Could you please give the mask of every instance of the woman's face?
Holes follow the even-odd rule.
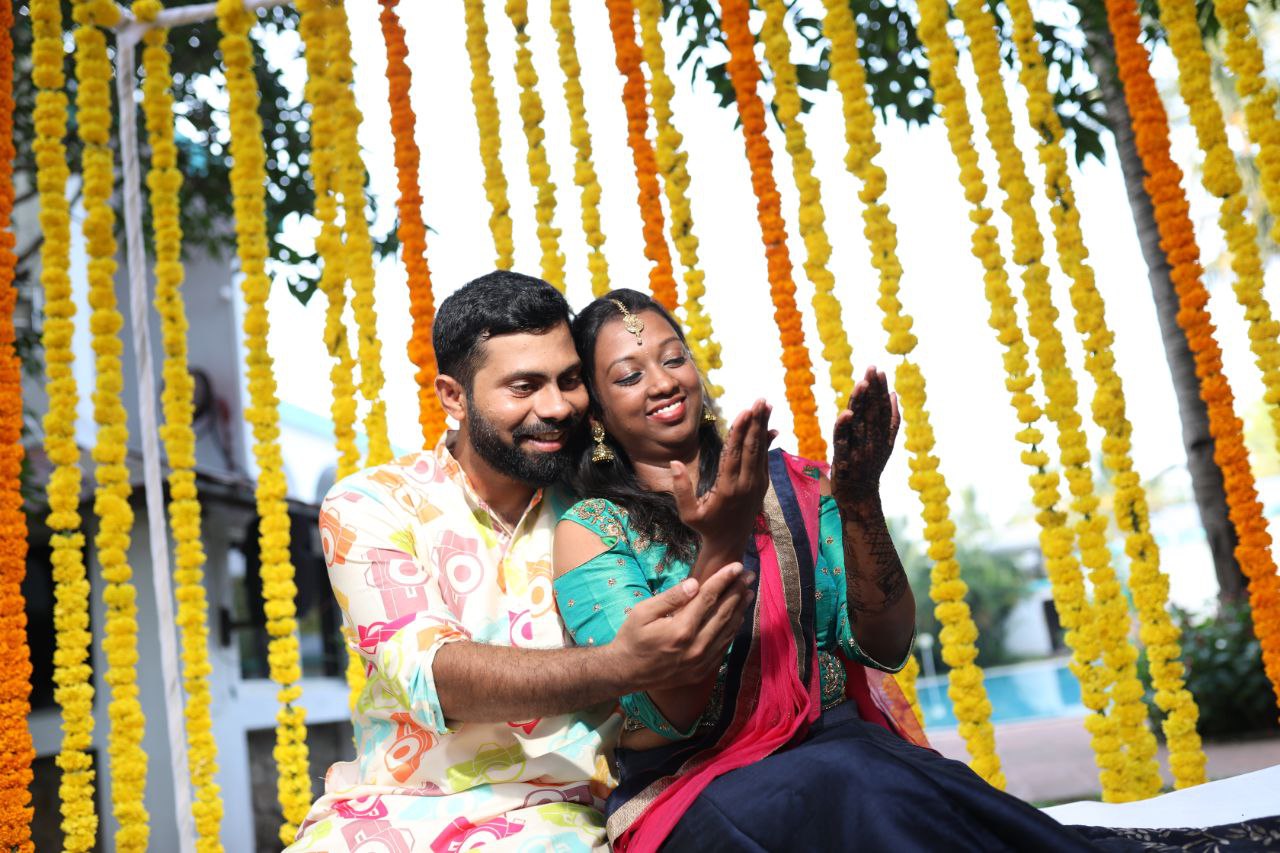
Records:
[[[664,463],[673,459],[685,460],[695,452],[703,405],[702,386],[698,371],[677,332],[661,314],[648,309],[637,315],[645,326],[638,336],[627,331],[620,316],[607,322],[599,332],[594,353],[593,384],[605,429],[632,459]]]

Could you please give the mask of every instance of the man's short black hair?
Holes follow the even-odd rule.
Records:
[[[545,280],[511,271],[498,270],[470,281],[443,301],[436,311],[432,333],[439,374],[452,376],[468,388],[482,363],[483,353],[481,345],[491,337],[505,334],[546,332],[562,323],[569,324],[572,313],[563,295]]]

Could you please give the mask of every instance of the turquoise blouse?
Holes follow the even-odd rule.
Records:
[[[572,639],[579,645],[603,645],[612,641],[632,608],[639,602],[659,594],[688,577],[692,565],[669,557],[665,545],[647,540],[630,530],[626,511],[609,500],[596,498],[578,501],[561,518],[582,525],[600,537],[607,550],[555,580],[554,591],[559,611]],[[869,667],[895,673],[905,665],[906,658],[891,667],[874,660],[860,649],[850,627],[847,602],[842,526],[834,499],[823,495],[820,506],[820,544],[816,570],[816,640],[819,652],[839,652]],[[620,703],[630,720],[674,740],[689,737],[699,723],[682,732],[670,724],[645,692],[623,696]],[[820,670],[825,688],[841,689],[839,685],[825,683],[843,672],[824,665]]]

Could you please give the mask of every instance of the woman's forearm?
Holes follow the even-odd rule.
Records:
[[[667,721],[679,731],[687,731],[705,712],[717,679],[718,672],[713,671],[709,677],[697,683],[678,687],[649,691],[648,695]]]
[[[915,600],[887,526],[879,498],[875,495],[841,508],[849,614],[854,634],[860,647],[874,660],[890,665],[904,659],[914,630]]]

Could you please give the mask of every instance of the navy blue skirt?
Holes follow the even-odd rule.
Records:
[[[966,765],[910,743],[859,717],[853,703],[847,702],[822,716],[802,743],[713,780],[693,804],[664,844],[662,851],[908,851],[1099,851],[1215,849],[1196,842],[1213,837],[1213,831],[1134,831],[1063,826],[1024,801],[991,787]],[[1230,849],[1280,849],[1280,821],[1255,822],[1233,840]]]

